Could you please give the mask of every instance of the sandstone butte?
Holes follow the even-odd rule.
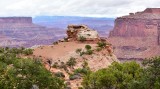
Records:
[[[159,56],[160,52],[160,47],[159,49],[160,41],[160,8],[148,8],[141,12],[131,13],[128,15],[116,18],[115,23],[114,29],[110,32],[109,36],[109,40],[115,47],[115,53],[119,59],[142,59],[150,57]]]

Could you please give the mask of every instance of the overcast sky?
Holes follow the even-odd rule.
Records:
[[[156,8],[160,7],[160,0],[0,0],[0,16],[38,16],[42,15],[57,16],[81,16],[100,17],[115,17],[125,15],[131,12],[141,11],[148,7]]]

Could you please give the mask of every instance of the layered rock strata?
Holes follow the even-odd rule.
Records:
[[[130,14],[125,16],[119,17],[115,20],[115,24],[114,28],[110,33],[109,37],[109,41],[115,46],[115,54],[116,54],[118,58],[125,59],[142,59],[152,57],[159,56],[160,52],[160,13],[160,8],[148,8],[141,12],[131,13]]]
[[[57,35],[64,33],[61,30],[52,28],[47,28],[43,26],[37,25],[32,22],[32,18],[30,17],[0,17],[0,36],[3,36],[1,37],[0,38],[0,46],[19,47],[18,46],[30,47],[35,45],[39,45],[50,44],[55,41],[59,38],[63,38],[65,36]]]

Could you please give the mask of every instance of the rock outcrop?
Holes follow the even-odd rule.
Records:
[[[69,40],[77,40],[81,37],[87,38],[85,39],[88,40],[88,41],[91,40],[98,40],[99,39],[98,32],[89,28],[85,25],[69,25],[67,31],[67,35]]]

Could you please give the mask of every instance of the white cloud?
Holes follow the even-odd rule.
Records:
[[[0,0],[0,16],[29,16],[48,15],[58,15],[65,16],[63,15],[72,16],[86,16],[109,17],[115,17],[125,15],[131,12],[141,11],[148,7],[157,8],[160,6],[160,0],[6,0],[4,1]]]

